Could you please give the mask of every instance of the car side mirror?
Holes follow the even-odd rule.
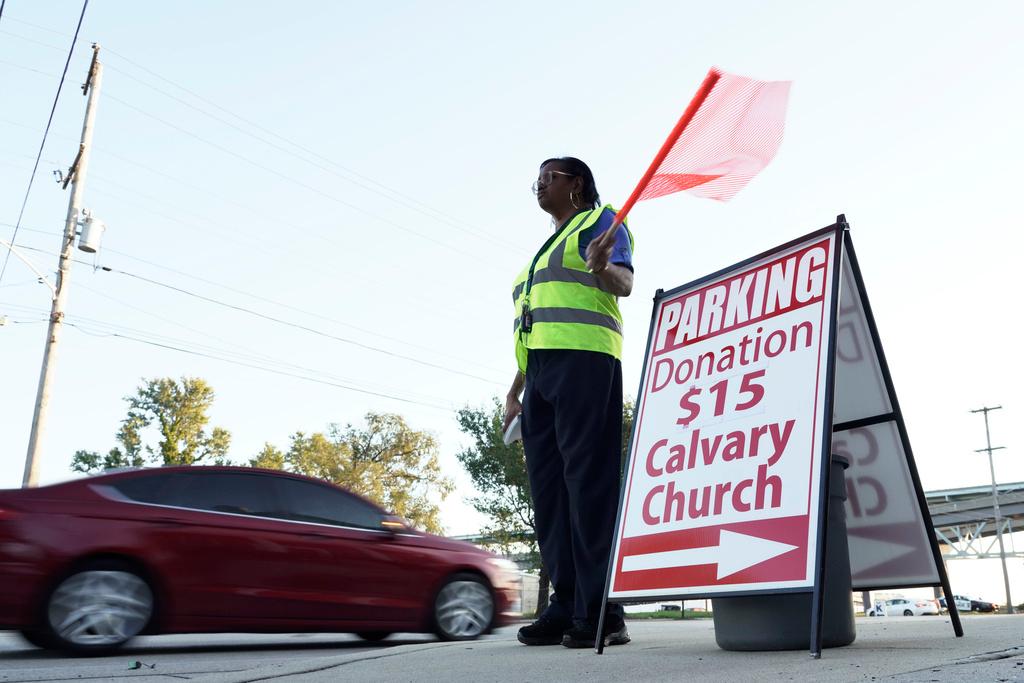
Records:
[[[392,533],[393,534],[406,530],[406,525],[403,519],[396,515],[384,515],[381,520],[380,524],[383,529]]]

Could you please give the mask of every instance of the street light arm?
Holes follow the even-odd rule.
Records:
[[[38,276],[40,282],[48,287],[51,292],[51,299],[56,301],[57,295],[55,287],[42,272],[37,269],[34,264],[10,243],[0,239],[0,245],[4,246],[9,251],[20,260]]]

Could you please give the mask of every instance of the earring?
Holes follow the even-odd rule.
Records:
[[[577,203],[576,199],[574,198],[573,193],[574,192],[570,191],[570,200],[572,204],[573,208],[578,210],[580,208]]]

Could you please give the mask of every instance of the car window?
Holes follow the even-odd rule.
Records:
[[[213,472],[197,473],[180,473],[173,477],[172,484],[163,493],[162,504],[201,510],[267,517],[275,517],[280,509],[273,484],[274,477],[260,474]]]
[[[121,494],[134,501],[149,503],[163,503],[173,475],[166,473],[154,472],[115,481],[110,485]]]
[[[279,516],[290,520],[342,526],[377,529],[381,529],[382,513],[379,509],[352,495],[329,486],[301,480],[282,477],[275,481],[281,497],[283,513]]]

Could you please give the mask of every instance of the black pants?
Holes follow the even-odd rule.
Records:
[[[522,431],[541,556],[554,588],[547,614],[555,619],[597,620],[600,613],[616,519],[619,490],[622,429],[622,379],[620,362],[608,354],[571,350],[529,350],[523,406]]]

